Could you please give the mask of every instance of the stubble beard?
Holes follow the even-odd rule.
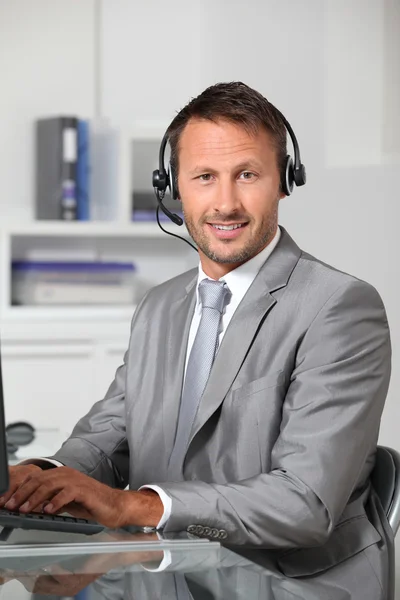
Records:
[[[205,223],[211,221],[207,217],[196,226],[192,219],[183,211],[186,226],[190,235],[197,245],[207,258],[217,263],[222,264],[244,263],[252,258],[268,245],[275,235],[278,223],[278,201],[276,206],[271,214],[262,221],[248,241],[244,246],[234,251],[229,252],[229,245],[233,242],[229,240],[221,240],[228,252],[219,252],[211,247],[212,242],[204,233],[202,229]],[[223,218],[218,220],[232,221],[238,218],[237,215],[227,215]],[[252,219],[249,219],[246,228],[252,226]]]

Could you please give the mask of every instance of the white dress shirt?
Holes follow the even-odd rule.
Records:
[[[281,236],[280,228],[278,227],[275,235],[271,242],[260,252],[254,257],[228,273],[219,279],[227,284],[231,294],[222,316],[219,337],[219,345],[220,345],[225,332],[233,315],[258,273],[260,269],[272,253],[278,243]],[[189,333],[185,365],[185,375],[189,357],[200,322],[202,309],[198,288],[200,282],[207,278],[211,279],[205,274],[200,263],[196,292],[196,304],[190,328]],[[165,525],[171,513],[172,501],[168,495],[161,487],[148,484],[138,489],[152,489],[158,493],[163,504],[164,510],[162,517],[157,526],[157,529],[162,529]],[[32,463],[39,464],[44,461],[50,462],[56,466],[63,466],[58,461],[47,459],[33,459],[25,461],[21,464]],[[159,568],[161,570],[166,565],[162,564]]]

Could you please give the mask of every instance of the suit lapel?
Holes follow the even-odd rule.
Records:
[[[165,456],[169,457],[173,446],[178,418],[182,388],[188,338],[196,300],[197,271],[194,278],[183,291],[183,295],[170,305],[168,326],[166,339],[163,390],[163,428],[165,447]]]
[[[192,429],[189,444],[197,433],[217,409],[222,402],[234,380],[258,331],[261,324],[277,301],[271,293],[287,285],[289,278],[299,259],[301,251],[283,227],[281,227],[282,233],[280,241],[271,255],[261,268],[258,274],[237,309],[226,331],[212,368]]]

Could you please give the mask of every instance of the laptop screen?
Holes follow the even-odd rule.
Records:
[[[4,410],[3,387],[1,364],[1,354],[0,357],[0,494],[4,493],[8,488],[9,484],[8,469],[8,462],[6,441],[5,424]]]

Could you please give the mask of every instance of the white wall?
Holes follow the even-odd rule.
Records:
[[[80,114],[82,118],[94,116],[94,0],[0,0],[0,68],[1,78],[0,109],[0,178],[1,184],[0,219],[23,219],[32,218],[34,214],[34,120],[41,117],[65,114]]]

